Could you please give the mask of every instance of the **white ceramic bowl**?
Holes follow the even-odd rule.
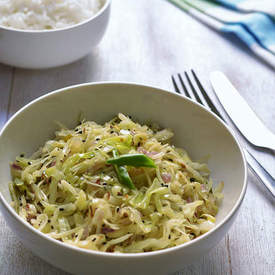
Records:
[[[184,265],[197,260],[211,249],[223,238],[236,217],[246,190],[246,167],[244,157],[238,143],[221,120],[201,106],[181,96],[156,88],[134,84],[112,83],[95,83],[79,85],[62,89],[43,96],[27,105],[13,116],[5,126],[0,134],[0,205],[7,223],[18,236],[27,248],[48,262],[66,271],[76,274],[165,274],[182,269]],[[7,185],[10,180],[9,162],[22,152],[30,154],[37,150],[45,141],[52,137],[57,127],[54,121],[58,120],[69,127],[75,127],[80,111],[86,119],[102,123],[108,120],[120,112],[130,115],[139,121],[144,122],[149,120],[157,122],[163,127],[168,127],[174,130],[175,134],[174,143],[178,146],[185,148],[194,159],[199,159],[210,154],[209,166],[212,171],[212,177],[217,182],[223,180],[225,183],[223,203],[218,214],[216,227],[207,233],[190,242],[176,247],[154,252],[131,254],[115,254],[84,250],[70,246],[50,238],[34,229],[31,225],[23,221],[9,205],[11,200]]]
[[[24,68],[41,69],[59,66],[71,63],[85,56],[100,42],[105,32],[109,20],[111,0],[105,0],[105,4],[97,14],[89,19],[78,24],[61,29],[51,30],[21,30],[0,26],[0,63]]]

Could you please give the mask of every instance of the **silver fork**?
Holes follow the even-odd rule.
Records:
[[[191,71],[193,78],[193,82],[187,72],[183,72],[185,77],[183,77],[179,74],[172,76],[172,81],[176,92],[185,96],[208,108],[224,121],[226,124],[226,120],[218,110],[213,102],[210,98],[193,70]],[[250,152],[244,148],[242,148],[246,158],[249,167],[271,193],[275,198],[275,180],[264,168],[255,158]],[[195,86],[199,87],[196,90]],[[184,78],[186,79],[184,82]],[[196,85],[193,84],[196,83]]]

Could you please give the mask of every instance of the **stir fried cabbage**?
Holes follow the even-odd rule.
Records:
[[[82,248],[106,252],[132,253],[153,251],[175,246],[190,241],[213,228],[219,204],[223,196],[222,191],[223,183],[219,184],[217,188],[213,188],[207,165],[192,161],[185,150],[177,148],[169,143],[174,133],[168,129],[160,129],[155,125],[141,125],[132,121],[130,117],[120,114],[102,126],[94,122],[88,121],[83,121],[74,129],[70,130],[64,127],[57,131],[55,139],[47,141],[33,156],[26,158],[23,154],[17,157],[10,167],[13,180],[9,185],[13,206],[19,216],[38,230],[59,241]],[[120,155],[143,154],[153,160],[155,167],[145,167],[123,166],[135,187],[130,189],[120,181],[114,165],[108,164],[108,160],[113,157],[113,149]]]

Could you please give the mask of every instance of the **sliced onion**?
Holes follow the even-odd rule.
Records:
[[[151,158],[153,158],[158,154],[162,154],[160,153],[155,151],[151,151],[151,152],[144,149],[145,148],[139,147],[138,147],[137,151],[140,153],[142,153],[146,155]]]
[[[201,188],[202,191],[206,191],[206,187],[205,184],[201,184],[200,188]]]
[[[13,162],[12,167],[13,169],[18,170],[22,170],[22,168],[18,165],[14,163]]]
[[[193,202],[192,198],[190,197],[188,197],[187,200],[188,204],[189,203]]]
[[[166,183],[171,182],[171,175],[168,173],[162,173],[161,176],[164,182]]]

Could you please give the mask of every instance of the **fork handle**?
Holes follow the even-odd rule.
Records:
[[[275,180],[265,169],[248,151],[243,148],[247,162],[250,168],[254,173],[264,184],[269,191],[270,191],[274,198],[275,198]]]

